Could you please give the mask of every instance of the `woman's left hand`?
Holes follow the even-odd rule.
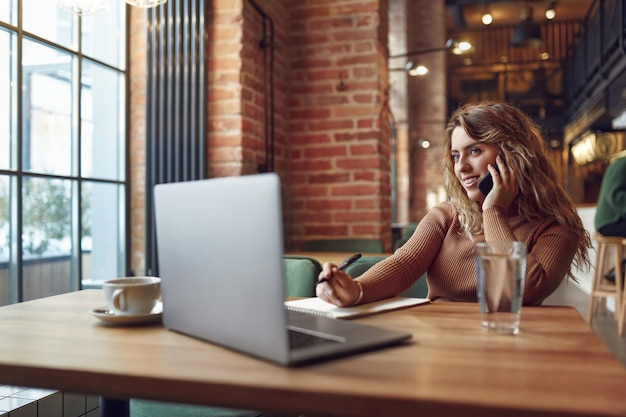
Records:
[[[483,211],[492,207],[499,207],[506,209],[510,206],[515,199],[519,191],[517,180],[514,171],[509,169],[504,162],[504,161],[498,154],[496,161],[499,171],[495,169],[496,168],[488,164],[488,168],[493,180],[493,187],[484,200],[482,206]]]

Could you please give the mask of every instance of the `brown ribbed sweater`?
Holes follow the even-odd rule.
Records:
[[[419,223],[412,237],[390,257],[376,264],[357,280],[362,283],[364,296],[361,303],[368,302],[401,294],[426,272],[429,289],[428,297],[432,300],[466,301],[477,302],[475,264],[472,240],[465,234],[459,221],[456,209],[449,203],[442,203],[430,211]],[[549,218],[531,225],[517,216],[508,217],[502,209],[495,207],[484,211],[483,216],[485,234],[475,236],[475,241],[524,241],[527,245],[527,259],[524,296],[524,305],[538,305],[559,286],[569,269],[577,248],[576,234],[565,229],[554,220]]]

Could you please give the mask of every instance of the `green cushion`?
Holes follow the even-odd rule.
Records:
[[[363,256],[351,265],[348,266],[344,271],[354,278],[355,278],[361,275],[365,272],[371,267],[378,262],[386,258],[384,256],[378,257],[371,257]]]
[[[403,230],[403,232],[402,237],[407,239],[407,240],[412,236],[415,231],[417,227],[418,223],[409,223]]]
[[[303,243],[301,250],[305,252],[307,251],[312,252],[320,251],[329,252],[354,252],[377,253],[384,253],[384,246],[382,241],[374,239],[319,239],[317,240],[311,240]]]
[[[408,241],[415,231],[417,227],[418,223],[409,223],[403,230],[402,237],[401,237],[394,241],[393,246],[393,250],[394,252]]]
[[[386,257],[362,257],[354,263],[346,268],[345,271],[354,278],[360,276],[375,264]],[[426,298],[428,293],[428,287],[425,274],[400,296],[419,298]]]
[[[417,280],[412,286],[400,295],[407,297],[420,298],[427,298],[428,294],[428,286],[425,274]]]
[[[298,254],[294,255],[285,255],[284,254],[283,259],[304,259],[310,261],[315,267],[317,271],[317,276],[322,270],[322,266],[318,260],[314,258],[302,255],[296,255]]]
[[[395,241],[394,240],[393,249],[394,252],[405,244],[408,240],[408,238],[401,237],[403,238],[400,238]]]
[[[287,258],[282,259],[284,263],[286,282],[286,295],[289,297],[311,297],[315,295],[315,284],[317,280],[319,272],[315,264],[311,261],[307,259]]]

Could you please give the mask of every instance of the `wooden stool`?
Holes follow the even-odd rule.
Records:
[[[625,325],[626,319],[626,291],[622,291],[622,299],[621,303],[620,312],[617,319],[618,325],[618,332],[619,336],[622,336],[624,332]]]
[[[626,308],[622,278],[622,270],[621,266],[624,253],[623,249],[626,245],[626,239],[619,237],[612,237],[606,236],[596,233],[592,240],[597,243],[596,256],[593,279],[590,297],[590,304],[588,314],[588,321],[590,325],[597,310],[598,303],[598,299],[603,299],[605,303],[607,297],[614,297],[615,303],[615,317],[618,324],[618,331],[621,336],[624,326],[624,311]],[[605,275],[610,268],[611,248],[615,272],[615,281],[613,284],[605,278]]]

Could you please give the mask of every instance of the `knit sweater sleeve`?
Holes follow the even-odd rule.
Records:
[[[406,290],[419,279],[425,279],[423,276],[439,253],[445,237],[455,216],[454,212],[450,206],[444,204],[433,209],[421,220],[411,238],[391,256],[373,266],[357,280],[361,282],[364,291],[363,302],[368,302],[397,295]]]

